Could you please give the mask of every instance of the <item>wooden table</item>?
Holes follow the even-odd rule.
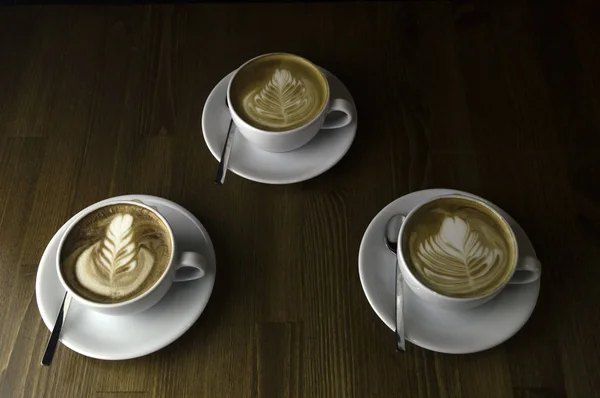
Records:
[[[600,26],[598,5],[558,7],[458,5],[447,3],[352,3],[292,4],[203,4],[143,6],[21,6],[0,8],[0,346],[0,396],[5,397],[480,397],[591,397],[600,395]],[[368,223],[387,203],[413,190],[447,186],[485,196],[507,210],[528,232],[544,267],[540,300],[532,318],[518,334],[500,346],[477,354],[458,356],[439,354],[413,346],[403,355],[395,353],[392,333],[372,311],[361,289],[357,268],[358,247]],[[48,240],[72,214],[101,199],[127,193],[144,193],[166,197],[186,207],[202,221],[214,240],[218,263],[217,283],[208,307],[191,329],[173,344],[147,357],[117,362],[89,359],[61,346],[50,369],[38,365],[48,334],[37,309],[34,290],[38,262]],[[213,86],[227,73],[254,55],[280,50],[301,54],[335,73],[354,94],[360,118],[357,138],[347,156],[335,168],[308,182],[282,186],[262,185],[230,174],[224,187],[212,185],[217,163],[203,142],[200,121],[203,104]]]

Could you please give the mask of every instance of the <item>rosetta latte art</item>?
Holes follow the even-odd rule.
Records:
[[[128,214],[117,214],[111,221],[102,240],[95,243],[81,253],[76,261],[75,270],[77,278],[82,285],[97,295],[117,299],[130,294],[141,287],[150,273],[155,261],[154,257],[146,247],[135,244],[133,226],[134,218]]]
[[[472,228],[469,221],[455,215],[445,217],[440,227],[439,232],[420,242],[415,252],[417,259],[415,265],[433,287],[440,291],[453,295],[459,295],[475,291],[494,284],[505,272],[508,259],[505,251],[493,243],[501,241],[500,237],[488,236],[482,240],[482,234],[494,234],[494,230],[486,229],[477,231]]]
[[[276,69],[271,79],[265,86],[250,93],[244,98],[243,103],[244,108],[250,117],[256,121],[268,127],[277,129],[284,128],[306,121],[305,119],[314,112],[315,108],[320,106],[319,97],[310,81],[295,78],[288,69]]]

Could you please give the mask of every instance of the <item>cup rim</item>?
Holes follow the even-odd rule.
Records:
[[[291,134],[304,129],[317,122],[319,118],[323,115],[327,109],[331,98],[329,81],[321,69],[315,64],[309,60],[301,56],[295,54],[284,52],[272,52],[256,56],[246,61],[236,69],[228,82],[226,96],[229,106],[228,108],[232,115],[233,115],[243,123],[245,128],[249,128],[258,133],[269,135],[284,135]],[[270,131],[255,127],[243,119],[236,111],[231,100],[231,86],[238,73],[248,64],[258,59],[274,55],[288,55],[304,61],[314,68],[324,79],[327,89],[327,95],[323,106],[319,113],[312,119],[304,124],[293,129],[277,131]]]
[[[519,253],[518,242],[515,234],[509,222],[492,206],[491,202],[479,197],[455,193],[438,195],[420,203],[408,212],[400,229],[398,237],[398,242],[397,259],[403,266],[420,288],[433,295],[448,301],[459,303],[470,302],[487,298],[496,294],[503,290],[511,279],[516,270],[519,258]],[[426,285],[414,274],[405,260],[403,250],[402,237],[409,219],[421,208],[425,205],[434,201],[445,198],[458,198],[467,200],[482,205],[492,212],[498,219],[506,225],[510,234],[515,250],[515,254],[511,272],[503,282],[494,290],[485,294],[471,297],[453,297],[436,291]]]
[[[90,307],[106,309],[120,308],[142,300],[153,292],[162,282],[167,276],[175,257],[175,241],[173,232],[170,225],[164,216],[150,206],[144,203],[132,200],[121,200],[97,206],[98,203],[92,204],[79,212],[69,221],[69,225],[60,239],[56,254],[56,264],[58,277],[63,287],[76,299],[82,303]],[[62,274],[60,263],[60,255],[66,238],[76,224],[86,216],[94,211],[102,208],[120,204],[128,204],[138,206],[146,209],[157,215],[167,228],[172,245],[172,249],[168,264],[161,276],[151,287],[141,294],[123,302],[113,303],[99,303],[88,299],[75,292],[66,282]]]

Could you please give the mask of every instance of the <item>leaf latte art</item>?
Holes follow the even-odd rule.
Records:
[[[282,68],[274,71],[271,79],[263,87],[249,93],[243,100],[243,106],[249,117],[263,125],[274,129],[291,128],[301,125],[311,120],[312,116],[316,114],[321,106],[321,102],[319,96],[311,82],[305,79],[295,77],[289,70]]]
[[[406,226],[408,232],[408,249],[410,266],[421,281],[436,292],[453,297],[470,297],[484,295],[490,293],[503,284],[510,275],[514,266],[515,252],[512,242],[512,233],[506,224],[482,205],[472,203],[462,198],[444,198],[433,202],[420,209],[411,218]]]
[[[438,234],[427,239],[419,245],[417,252],[422,268],[422,272],[426,275],[429,282],[440,287],[447,292],[460,293],[473,290],[473,286],[486,285],[500,276],[503,272],[502,264],[506,261],[504,253],[496,247],[486,247],[481,241],[478,233],[470,229],[468,222],[458,217],[445,219]]]
[[[109,297],[116,299],[130,294],[141,287],[150,273],[155,261],[154,257],[145,247],[137,245],[134,240],[133,217],[128,214],[117,214],[109,224],[104,239],[87,248],[77,259],[75,267],[76,275],[81,285],[97,295]]]

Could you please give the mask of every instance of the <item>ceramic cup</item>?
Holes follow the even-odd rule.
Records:
[[[198,279],[204,276],[206,272],[207,262],[201,254],[194,252],[180,251],[169,222],[161,215],[157,208],[149,206],[138,200],[131,201],[117,201],[106,204],[94,204],[81,211],[73,218],[59,242],[56,259],[57,271],[60,281],[67,292],[79,303],[89,309],[106,315],[130,315],[144,311],[156,304],[162,299],[174,282],[184,282]],[[119,204],[126,204],[140,206],[154,213],[165,225],[171,239],[172,245],[171,256],[165,271],[153,286],[140,295],[126,301],[111,304],[94,302],[83,297],[74,291],[66,282],[61,270],[60,264],[61,254],[65,240],[76,224],[87,215],[100,208]]]
[[[419,204],[408,213],[399,231],[397,257],[399,270],[402,274],[405,283],[415,294],[419,298],[430,304],[442,308],[453,310],[467,310],[483,304],[495,297],[508,285],[530,283],[536,281],[541,275],[541,265],[538,259],[530,256],[519,257],[518,241],[509,223],[489,202],[474,197],[456,194],[438,196]],[[464,298],[451,297],[435,291],[420,281],[407,264],[408,253],[405,253],[402,242],[407,239],[409,233],[406,228],[411,217],[423,206],[430,202],[442,198],[459,198],[471,201],[486,208],[504,222],[511,236],[511,244],[515,249],[515,262],[511,267],[512,269],[510,275],[503,284],[490,293],[479,296]]]
[[[318,67],[301,57],[291,54],[273,53],[259,56],[252,59],[243,64],[233,75],[229,83],[227,91],[227,99],[229,106],[229,111],[232,119],[239,131],[248,141],[264,150],[271,152],[285,152],[297,149],[308,143],[321,130],[341,128],[351,123],[353,119],[354,107],[350,102],[342,98],[331,98],[329,84],[326,77]],[[247,65],[260,58],[281,54],[288,55],[304,61],[319,74],[323,76],[326,83],[326,103],[322,110],[313,118],[300,127],[282,131],[270,131],[253,126],[245,121],[231,104],[235,103],[232,99],[231,88],[238,75]],[[334,111],[343,114],[343,117],[327,118]]]

